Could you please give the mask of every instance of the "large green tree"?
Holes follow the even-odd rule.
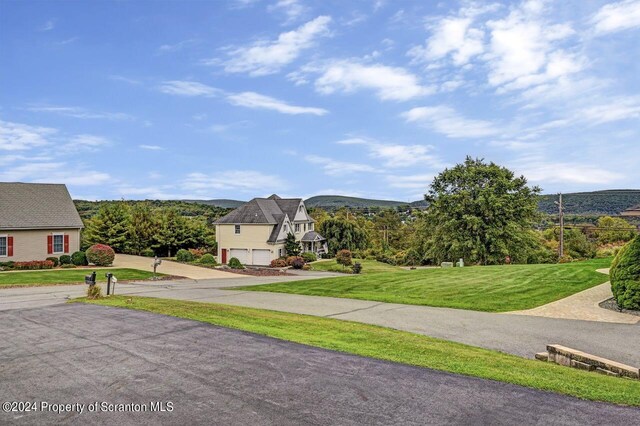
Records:
[[[330,254],[335,255],[338,251],[343,249],[354,250],[363,249],[367,248],[368,242],[366,231],[358,227],[356,223],[342,219],[336,218],[328,218],[322,222],[317,231],[327,240],[328,248]]]
[[[508,255],[515,262],[525,262],[531,250],[539,250],[539,242],[530,232],[532,226],[539,217],[537,209],[537,200],[540,190],[537,186],[529,187],[524,176],[517,176],[511,171],[492,162],[487,163],[483,160],[467,157],[463,163],[447,169],[435,177],[425,198],[429,205],[425,218],[425,226],[421,227],[422,231],[427,233],[424,247],[427,257],[436,262],[455,260],[462,257],[467,263],[488,264],[503,263]]]
[[[157,216],[148,203],[135,203],[131,208],[129,227],[129,252],[139,255],[143,250],[151,247],[153,243],[153,239],[158,230],[159,225]]]
[[[103,204],[96,215],[91,219],[85,221],[85,229],[83,235],[83,246],[88,247],[95,244],[106,244],[113,248],[114,251],[122,253],[127,251],[130,227],[130,207],[124,202],[113,202],[115,203]]]

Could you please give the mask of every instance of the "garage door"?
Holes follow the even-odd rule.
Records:
[[[271,253],[269,249],[253,249],[252,251],[253,265],[269,265],[271,260]]]
[[[246,264],[248,260],[248,250],[246,249],[230,249],[230,252],[229,259],[233,257],[237,258],[242,264]]]

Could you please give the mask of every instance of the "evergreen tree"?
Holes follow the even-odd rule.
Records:
[[[96,215],[91,219],[86,221],[86,225],[83,236],[83,245],[87,247],[96,244],[105,244],[111,247],[115,251],[121,253],[126,251],[129,239],[130,223],[130,208],[125,202],[116,202],[102,205]]]
[[[148,203],[135,203],[131,208],[129,228],[129,252],[139,255],[143,250],[151,247],[153,243],[153,239],[158,229],[158,220],[156,215]]]
[[[294,234],[290,233],[288,233],[288,234],[285,241],[285,251],[288,257],[289,256],[296,256],[300,255],[301,250],[300,245],[300,243],[296,241]]]
[[[180,215],[180,212],[175,208],[163,209],[160,215],[158,229],[156,233],[154,247],[162,251],[167,253],[169,257],[179,249],[188,244],[190,237],[190,231],[188,226],[187,219]]]

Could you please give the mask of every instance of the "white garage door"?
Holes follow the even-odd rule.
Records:
[[[252,264],[255,265],[269,265],[271,260],[271,253],[269,249],[253,249],[252,252],[253,261]]]
[[[229,259],[233,257],[236,257],[242,264],[246,264],[248,260],[248,250],[246,249],[230,249],[230,254]]]

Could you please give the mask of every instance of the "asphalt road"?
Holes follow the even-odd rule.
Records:
[[[173,411],[125,413],[103,412],[72,412],[58,414],[53,412],[0,413],[0,424],[214,424],[235,425],[468,424],[499,424],[634,425],[640,417],[640,409],[584,401],[569,397],[481,379],[472,378],[327,351],[191,321],[142,312],[88,305],[69,304],[41,308],[0,312],[0,401],[23,401],[57,403],[147,404],[154,402],[172,402]]]

